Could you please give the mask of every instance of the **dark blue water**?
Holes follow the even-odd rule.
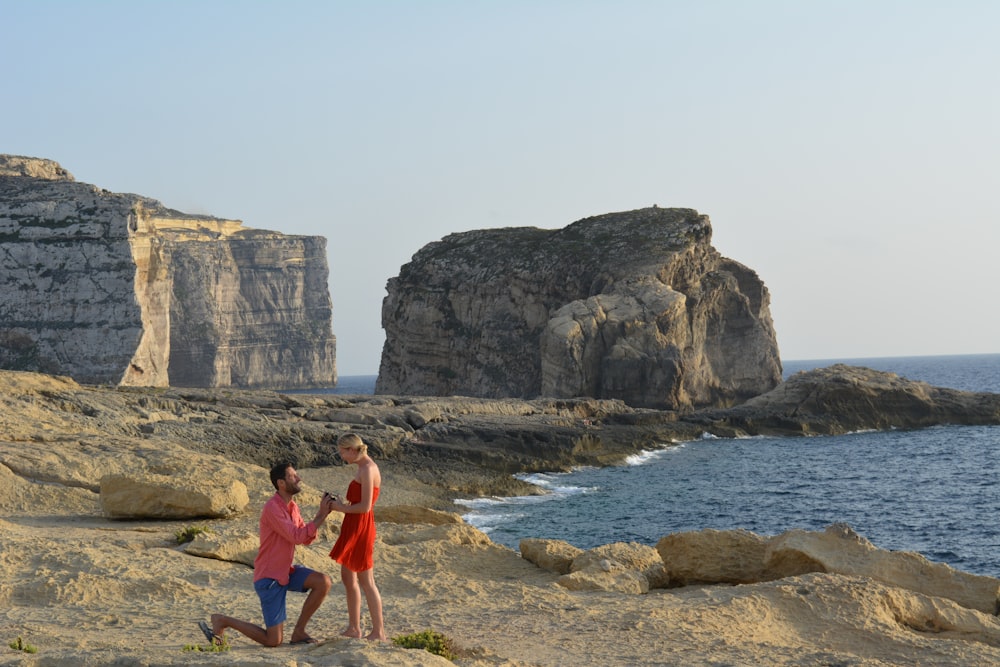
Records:
[[[1000,426],[977,427],[947,426],[914,431],[867,432],[840,436],[796,438],[703,439],[636,457],[626,466],[524,477],[552,491],[546,496],[462,501],[470,510],[465,519],[488,533],[495,542],[516,548],[523,537],[562,539],[584,549],[616,541],[633,541],[652,545],[669,533],[707,528],[726,529],[744,528],[765,536],[796,528],[818,530],[834,522],[845,522],[880,548],[913,551],[968,572],[1000,577],[1000,486]],[[786,373],[843,362],[897,373],[907,378],[965,390],[1000,392],[1000,354],[967,356],[832,360],[785,362]]]
[[[374,389],[378,375],[357,375],[355,376],[339,376],[337,386],[330,388],[285,390],[281,393],[292,394],[347,394],[370,395],[374,394]]]

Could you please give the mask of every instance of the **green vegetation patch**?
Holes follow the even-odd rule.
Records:
[[[8,645],[12,649],[32,654],[37,653],[37,648],[34,646],[23,641],[22,637],[18,636],[16,640],[10,641]]]
[[[458,655],[453,640],[440,633],[430,630],[426,630],[422,632],[398,636],[392,639],[393,643],[398,646],[409,649],[423,649],[431,653],[453,661]]]
[[[231,647],[226,638],[222,638],[222,643],[203,644],[188,644],[183,647],[182,651],[187,652],[198,652],[219,653],[229,651]]]
[[[178,544],[184,544],[192,541],[200,534],[213,532],[208,527],[204,526],[189,526],[175,532],[175,537]]]

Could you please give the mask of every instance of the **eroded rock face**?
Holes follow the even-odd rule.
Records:
[[[517,228],[472,231],[448,236],[421,249],[389,284],[381,318],[386,335],[376,393],[497,397],[588,397],[620,399],[636,407],[677,408],[732,405],[772,389],[782,377],[767,288],[752,270],[720,255],[712,246],[709,218],[689,209],[652,208],[584,219],[560,230]]]
[[[557,540],[537,538],[526,538],[519,541],[519,550],[523,558],[543,569],[562,575],[569,574],[572,568],[574,559],[585,552],[581,549],[574,546],[563,540]]]
[[[728,531],[706,530],[671,534],[661,539],[656,546],[671,585],[710,584],[714,583],[741,584],[794,577],[813,572],[830,573],[867,578],[926,595],[951,600],[964,607],[990,614],[997,613],[1000,596],[1000,579],[958,571],[943,563],[933,563],[918,553],[882,550],[843,523],[829,525],[822,531],[790,530],[773,537],[763,537],[747,531]]]
[[[654,588],[665,588],[669,582],[669,575],[657,550],[652,547],[636,543],[612,543],[588,550],[578,556],[573,560],[570,573],[561,577],[558,583],[572,590],[620,590],[624,592],[634,592],[645,593]]]
[[[724,530],[704,529],[699,531],[674,533],[662,538],[656,546],[672,583],[676,585],[689,585],[701,583],[716,583],[739,584],[777,579],[783,576],[792,576],[788,570],[770,572],[765,564],[765,555],[769,539],[745,530]],[[813,568],[802,572],[817,571]]]
[[[77,181],[54,161],[0,154],[0,367],[65,375],[86,383],[149,386],[253,387],[330,387],[336,380],[335,351],[324,239],[248,229],[238,221],[183,214],[148,198],[130,194],[117,194]]]
[[[105,516],[118,519],[154,518],[159,519],[225,518],[241,512],[250,503],[246,486],[237,479],[219,479],[203,474],[177,476],[175,471],[170,471],[176,474],[154,474],[148,473],[107,475],[102,478],[100,484],[101,505]]]
[[[822,532],[791,530],[770,539],[765,556],[768,565],[782,564],[795,570],[808,568],[812,571],[830,572],[872,578],[896,587],[920,592],[931,596],[949,599],[965,607],[990,614],[997,614],[1000,600],[1000,579],[962,572],[942,563],[935,563],[914,552],[896,552],[879,549],[845,524],[832,524]]]

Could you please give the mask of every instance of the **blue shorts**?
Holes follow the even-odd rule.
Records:
[[[268,628],[281,624],[286,620],[286,591],[301,592],[306,592],[304,585],[306,580],[313,570],[300,566],[295,566],[290,575],[288,584],[283,586],[277,580],[269,578],[260,579],[254,582],[254,587],[260,599],[265,625]]]

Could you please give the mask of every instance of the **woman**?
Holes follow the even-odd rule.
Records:
[[[367,453],[367,447],[357,434],[346,434],[338,439],[339,456],[347,463],[359,466],[356,475],[350,483],[345,499],[337,498],[332,502],[332,509],[345,513],[339,537],[330,553],[330,557],[341,565],[341,576],[345,589],[349,619],[349,623],[342,635],[359,639],[362,635],[361,622],[361,593],[364,592],[373,627],[367,639],[377,641],[387,641],[384,628],[381,597],[373,577],[373,550],[376,534],[373,507],[378,497],[381,481],[379,468]]]

